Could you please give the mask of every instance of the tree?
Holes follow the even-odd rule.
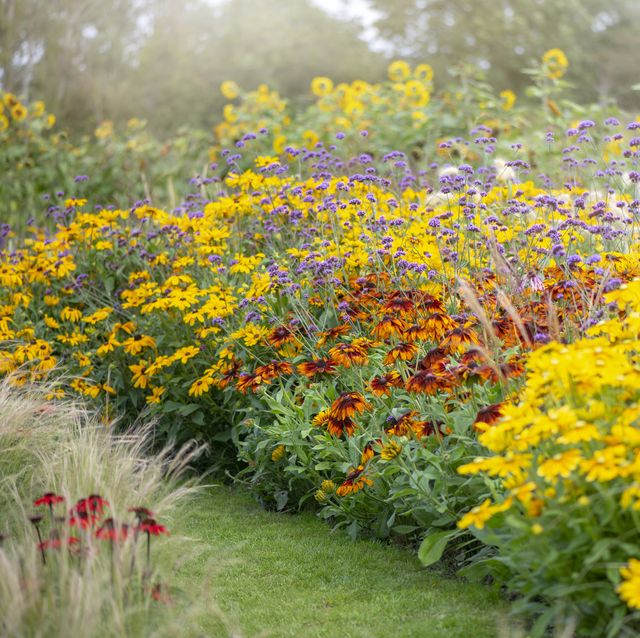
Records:
[[[570,61],[570,78],[576,85],[575,95],[582,100],[610,97],[629,99],[629,87],[638,81],[636,62],[640,55],[640,39],[636,36],[640,22],[640,3],[634,0],[491,0],[371,0],[371,6],[381,13],[377,26],[382,36],[390,41],[396,53],[412,59],[429,60],[441,77],[451,65],[460,62],[475,62],[487,69],[489,79],[500,88],[520,89],[528,81],[520,70],[549,49],[558,47],[564,50]]]

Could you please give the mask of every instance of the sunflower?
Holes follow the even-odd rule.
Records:
[[[333,89],[333,83],[331,79],[327,77],[314,77],[311,83],[311,92],[317,97],[322,97],[327,95],[331,93]]]
[[[338,419],[343,419],[353,416],[356,412],[360,413],[371,407],[362,394],[357,392],[346,392],[341,394],[338,398],[333,401],[330,410],[331,417]]]

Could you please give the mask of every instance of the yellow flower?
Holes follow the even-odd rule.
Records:
[[[146,404],[157,404],[161,402],[161,398],[164,393],[166,389],[163,385],[150,388],[152,393],[146,397]]]
[[[388,461],[392,460],[399,456],[402,450],[402,446],[395,441],[391,441],[383,447],[381,451],[380,456],[383,460]]]
[[[232,104],[226,104],[223,109],[223,115],[225,120],[230,123],[234,123],[238,120],[238,116]]]
[[[239,96],[240,92],[239,86],[234,82],[230,80],[228,80],[221,83],[220,90],[222,94],[226,99],[231,100],[236,98]]]
[[[61,311],[60,318],[64,321],[69,321],[75,323],[79,322],[82,317],[82,312],[78,309],[67,306]]]
[[[433,69],[429,64],[423,63],[417,65],[414,70],[414,77],[422,82],[426,83],[430,83],[433,78]]]
[[[567,479],[571,473],[579,464],[582,459],[580,452],[577,450],[569,450],[565,452],[557,454],[543,462],[538,468],[537,475],[550,481],[560,476]]]
[[[81,207],[87,204],[87,199],[83,199],[69,198],[70,199],[66,199],[64,204],[66,208],[77,207]]]
[[[314,95],[318,97],[322,97],[327,95],[331,93],[333,89],[333,83],[331,79],[327,77],[314,77],[311,83],[311,91]]]
[[[211,375],[207,375],[200,378],[193,382],[189,389],[188,394],[190,396],[198,397],[208,392],[212,385],[214,385],[214,380]]]
[[[609,447],[599,451],[596,451],[591,459],[582,460],[580,464],[580,469],[586,476],[587,481],[607,482],[619,477],[624,476],[628,473],[628,465],[626,461],[626,448],[622,444],[617,446]]]
[[[332,493],[334,492],[336,488],[335,483],[331,480],[324,480],[321,484],[321,489],[326,493]]]
[[[397,60],[390,64],[387,70],[389,79],[393,82],[401,82],[406,80],[410,77],[411,73],[411,69],[407,62],[401,60]]]
[[[134,388],[139,388],[143,389],[147,388],[151,376],[148,371],[148,363],[144,360],[140,360],[139,364],[133,364],[128,366],[133,375],[132,380],[134,384]]]
[[[171,357],[172,361],[180,361],[184,365],[191,359],[196,356],[200,353],[200,348],[193,346],[186,346],[178,349]]]
[[[542,60],[547,77],[554,79],[559,79],[564,75],[568,66],[568,61],[564,52],[561,49],[555,48],[547,51],[543,56]]]
[[[10,109],[11,115],[14,120],[19,122],[23,120],[27,117],[27,110],[25,106],[20,103],[17,103]]]
[[[286,450],[286,449],[284,445],[278,445],[272,452],[271,457],[272,461],[276,462],[280,460],[284,457]]]
[[[94,135],[98,140],[102,140],[113,136],[114,130],[113,122],[109,120],[101,122],[99,126],[95,129]]]
[[[282,154],[287,144],[287,138],[283,135],[278,135],[274,138],[273,145],[273,151],[278,154]]]
[[[1,114],[0,115],[0,132],[2,132],[8,129],[9,125],[9,121],[7,117],[5,115]]]
[[[308,149],[313,149],[319,141],[319,136],[313,131],[308,129],[304,131],[302,137]]]
[[[512,91],[507,89],[500,92],[500,97],[502,100],[502,106],[501,104],[503,110],[508,111],[512,109],[516,101],[516,94]]]
[[[464,529],[473,526],[479,529],[483,529],[487,521],[489,520],[497,513],[505,511],[510,507],[512,502],[511,498],[507,498],[502,504],[492,504],[491,500],[487,499],[480,505],[475,507],[458,521],[457,528]]]
[[[640,560],[631,558],[627,566],[621,568],[620,573],[624,581],[617,586],[617,591],[621,599],[630,607],[640,609]]]
[[[121,344],[126,353],[134,356],[139,354],[143,349],[148,348],[156,349],[156,342],[152,337],[145,335],[136,335],[126,340]]]

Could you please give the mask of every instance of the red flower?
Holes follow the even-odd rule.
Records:
[[[71,536],[66,539],[54,538],[48,539],[44,541],[37,546],[40,551],[47,549],[60,549],[64,545],[72,546],[77,544],[81,541],[77,537]]]
[[[64,501],[64,497],[54,494],[56,493],[49,492],[34,501],[34,506],[38,506],[45,505],[50,507],[56,504],[60,503]]]
[[[165,526],[157,523],[155,519],[151,518],[146,518],[148,519],[143,520],[138,528],[140,532],[141,531],[151,535],[157,536],[163,534],[168,534],[168,531]]]
[[[99,495],[93,494],[85,498],[79,500],[73,508],[72,512],[81,513],[103,514],[104,508],[109,506],[109,503]]]
[[[72,515],[69,519],[69,525],[77,527],[81,529],[87,529],[94,526],[99,518],[84,511],[80,511]]]
[[[96,532],[96,538],[101,540],[120,541],[124,541],[128,537],[130,528],[128,524],[122,524],[119,529],[113,518],[107,518],[102,525]]]
[[[134,513],[138,519],[150,519],[155,516],[153,512],[147,508],[141,506],[139,507],[129,508],[128,511]]]

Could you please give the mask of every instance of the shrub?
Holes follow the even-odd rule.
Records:
[[[606,300],[618,307],[619,316],[591,327],[589,336],[570,344],[551,343],[529,356],[527,383],[512,405],[505,406],[502,421],[486,429],[479,439],[494,455],[479,458],[458,470],[465,474],[483,474],[493,485],[494,501],[488,499],[463,516],[457,525],[471,528],[482,541],[497,548],[497,554],[487,564],[520,597],[517,609],[543,612],[533,635],[542,635],[546,625],[559,617],[574,617],[580,636],[635,636],[640,626],[640,581],[637,568],[640,549],[637,539],[640,528],[639,509],[638,449],[640,445],[640,368],[638,364],[640,324],[640,281],[635,281],[608,295]]]

